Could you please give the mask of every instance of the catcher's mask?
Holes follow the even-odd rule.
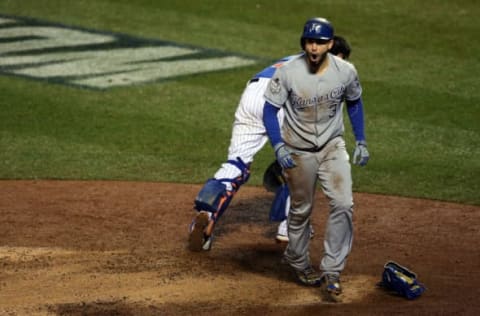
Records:
[[[272,192],[277,192],[278,188],[284,184],[286,183],[285,179],[282,174],[282,169],[278,162],[276,160],[270,164],[267,168],[264,173],[263,180],[263,184],[267,191]]]

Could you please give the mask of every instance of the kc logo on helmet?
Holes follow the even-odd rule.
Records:
[[[311,25],[310,30],[311,33],[320,33],[321,31],[322,26],[321,24],[317,24],[315,23]]]

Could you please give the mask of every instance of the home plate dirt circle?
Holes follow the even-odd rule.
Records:
[[[245,185],[238,193],[227,212],[215,228],[216,236],[211,252],[192,253],[187,248],[188,225],[193,217],[193,199],[202,185],[187,184],[108,181],[0,181],[0,315],[278,315],[379,315],[404,314],[431,315],[480,315],[480,302],[478,298],[478,270],[480,230],[480,207],[446,202],[360,193],[355,193],[354,232],[353,248],[341,277],[344,292],[337,303],[325,301],[318,288],[304,287],[297,283],[291,271],[279,262],[286,244],[275,243],[274,239],[277,223],[268,222],[268,212],[273,196],[262,187]],[[421,297],[412,301],[387,293],[375,285],[380,281],[384,263],[393,260],[413,270],[427,289]],[[311,263],[317,268],[322,257],[324,228],[328,206],[320,191],[315,202],[312,220],[316,234],[310,244]]]

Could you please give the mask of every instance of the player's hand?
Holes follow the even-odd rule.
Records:
[[[277,161],[283,169],[286,169],[295,167],[296,165],[292,158],[291,153],[285,145],[284,143],[278,143],[274,148]]]
[[[369,153],[367,149],[367,145],[366,141],[358,141],[357,140],[355,149],[353,155],[353,163],[357,165],[364,166],[366,165],[369,159]]]

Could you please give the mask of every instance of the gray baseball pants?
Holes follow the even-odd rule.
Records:
[[[324,240],[324,254],[320,264],[320,270],[324,273],[338,274],[344,269],[347,257],[351,251],[353,236],[353,202],[351,168],[343,137],[339,136],[331,140],[318,152],[300,151],[292,148],[292,157],[296,164],[294,168],[283,170],[291,193],[291,205],[288,217],[288,230],[289,242],[283,256],[293,268],[302,270],[310,265],[309,247],[310,237],[310,218],[318,182],[329,201],[329,212]]]

